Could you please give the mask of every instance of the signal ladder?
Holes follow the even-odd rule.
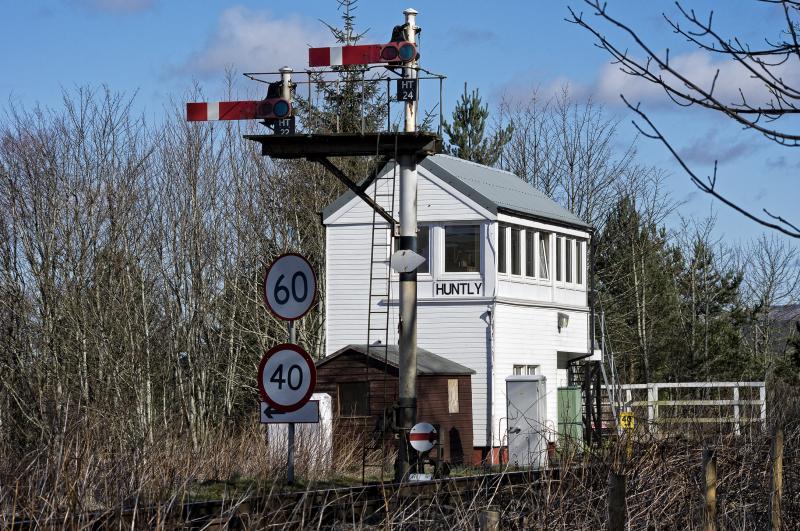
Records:
[[[380,468],[380,478],[383,482],[387,453],[385,437],[391,423],[391,409],[388,405],[388,401],[393,401],[393,397],[387,397],[387,381],[388,353],[390,334],[390,306],[392,282],[390,264],[390,259],[393,249],[395,229],[373,209],[372,220],[367,327],[367,344],[370,351],[377,350],[383,361],[383,385],[380,391],[383,410],[379,423],[372,432],[372,438],[363,445],[362,464],[362,483],[366,480],[366,468]],[[393,169],[389,171],[379,171],[374,180],[372,192],[372,200],[394,218],[395,204],[395,188],[397,164],[395,159]],[[376,398],[369,376],[369,355],[366,368],[369,393],[368,405],[373,405]],[[370,462],[380,452],[380,462]]]

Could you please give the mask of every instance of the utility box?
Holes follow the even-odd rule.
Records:
[[[577,386],[570,386],[568,387],[559,387],[557,391],[557,406],[558,428],[559,443],[562,448],[569,446],[580,448],[582,446],[583,434],[582,407],[582,399],[581,388]]]
[[[546,378],[541,375],[515,375],[506,378],[507,413],[508,437],[508,456],[509,464],[513,466],[540,468],[546,467],[548,459],[547,451],[546,408]]]

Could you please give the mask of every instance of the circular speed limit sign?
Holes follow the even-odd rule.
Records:
[[[276,410],[283,412],[291,412],[299,409],[308,402],[314,390],[316,382],[316,367],[310,355],[300,347],[293,344],[287,343],[275,346],[265,353],[260,362],[258,376],[258,385],[261,398]]]
[[[316,276],[310,263],[301,255],[294,253],[287,253],[277,258],[267,269],[265,277],[265,300],[270,311],[280,318],[286,320],[293,320],[298,319],[307,313],[313,304],[316,294]]]

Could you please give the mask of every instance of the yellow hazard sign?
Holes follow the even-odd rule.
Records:
[[[619,424],[621,428],[628,430],[633,430],[635,426],[635,420],[632,412],[620,412],[619,417]]]

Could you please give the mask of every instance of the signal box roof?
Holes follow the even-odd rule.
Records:
[[[588,231],[592,227],[540,191],[510,172],[498,169],[442,154],[426,156],[419,165],[489,211],[495,214],[499,212],[553,223]],[[349,191],[323,210],[323,219],[327,218],[356,196]]]
[[[457,363],[417,347],[417,375],[473,375],[475,371]],[[399,368],[399,350],[397,345],[389,345],[386,349],[381,345],[351,344],[320,360],[315,364],[319,368],[336,358],[349,352],[353,352],[367,356],[383,364],[384,356],[389,366]]]

